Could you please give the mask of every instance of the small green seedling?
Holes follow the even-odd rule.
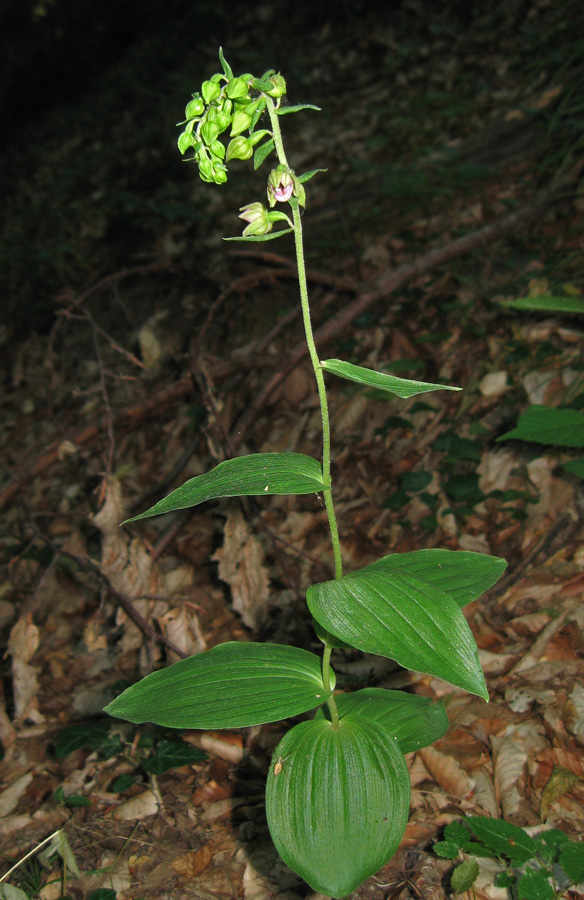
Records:
[[[493,881],[497,887],[506,889],[511,900],[560,900],[576,885],[581,889],[584,881],[584,842],[570,841],[565,833],[558,829],[544,829],[532,836],[523,829],[504,820],[485,817],[469,817],[461,822],[453,822],[444,829],[444,840],[434,845],[435,854],[447,859],[460,859],[467,856],[451,873],[451,886],[454,894],[468,893],[469,898],[475,898],[474,886],[480,871],[476,857],[497,860],[502,868]]]
[[[228,239],[255,242],[293,237],[305,340],[314,375],[321,415],[322,453],[319,459],[296,452],[253,453],[223,461],[212,470],[191,479],[130,522],[190,507],[205,501],[228,497],[321,494],[331,534],[332,577],[308,588],[306,599],[323,655],[293,646],[254,642],[228,642],[151,674],[110,702],[106,712],[136,723],[151,722],[173,728],[203,729],[242,728],[292,718],[316,711],[314,718],[298,722],[282,737],[266,787],[266,812],[271,835],[282,859],[316,891],[338,898],[346,896],[393,857],[407,824],[410,788],[404,754],[434,742],[449,725],[443,703],[406,693],[372,688],[337,696],[331,658],[334,649],[347,646],[395,660],[403,667],[428,674],[488,700],[488,695],[475,641],[462,609],[494,584],[505,570],[505,560],[472,552],[433,549],[391,554],[345,574],[331,477],[331,431],[325,378],[340,378],[389,397],[405,399],[432,391],[458,391],[459,387],[410,380],[338,359],[322,359],[314,341],[306,277],[302,222],[308,199],[306,185],[322,168],[297,174],[287,161],[280,120],[315,105],[285,105],[286,81],[272,69],[257,77],[247,72],[236,77],[220,51],[221,71],[205,81],[187,105],[178,143],[180,153],[191,155],[205,184],[225,184],[230,160],[253,160],[255,170],[273,153],[278,158],[264,182],[265,197],[238,208],[245,223],[242,236]],[[294,753],[294,766],[285,762]]]

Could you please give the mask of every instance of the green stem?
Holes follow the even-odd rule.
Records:
[[[335,579],[342,578],[342,559],[339,535],[331,488],[331,447],[330,424],[326,391],[323,372],[315,345],[311,321],[304,256],[301,214],[296,202],[292,206],[297,269],[304,328],[307,345],[316,380],[321,412],[323,441],[322,458],[323,481],[328,486],[323,492],[324,500],[328,518],[333,552]],[[267,109],[270,117],[275,147],[279,162],[289,167],[284,150],[278,118],[273,101],[267,96]]]
[[[326,692],[330,692],[330,660],[332,647],[325,644],[322,665],[323,685]],[[336,731],[339,727],[339,718],[336,703],[332,693],[327,702],[327,704],[331,717],[332,728]]]

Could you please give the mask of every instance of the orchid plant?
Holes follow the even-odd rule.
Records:
[[[488,695],[473,636],[461,609],[493,585],[505,569],[505,560],[472,552],[432,549],[388,555],[356,571],[344,573],[331,478],[331,439],[325,374],[404,398],[425,392],[460,388],[404,379],[338,359],[320,359],[313,336],[304,259],[302,213],[307,201],[305,185],[320,169],[297,175],[287,161],[280,125],[282,117],[317,106],[285,104],[286,82],[272,69],[258,78],[248,73],[236,77],[220,51],[222,71],[205,81],[187,105],[178,145],[182,155],[191,151],[203,182],[226,183],[231,159],[252,159],[255,170],[274,152],[278,161],[267,177],[267,202],[256,201],[239,208],[245,224],[242,236],[228,240],[267,241],[293,234],[305,338],[316,381],[322,424],[322,458],[291,452],[256,453],[225,460],[208,472],[191,479],[130,522],[177,510],[222,497],[322,494],[329,522],[334,574],[331,579],[308,587],[307,603],[323,655],[293,646],[255,642],[227,642],[144,677],[111,702],[106,712],[136,723],[149,722],[184,729],[244,728],[315,712],[288,730],[275,750],[267,779],[266,805],[269,830],[282,859],[314,889],[333,897],[344,897],[391,858],[402,839],[408,818],[410,787],[404,754],[430,744],[445,733],[448,723],[443,702],[409,693],[375,688],[336,694],[331,655],[334,649],[350,647],[396,660],[401,666],[434,676],[488,700]],[[229,131],[229,143],[220,140]]]

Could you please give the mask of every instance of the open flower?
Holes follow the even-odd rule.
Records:
[[[267,194],[270,207],[274,206],[276,202],[286,202],[290,200],[293,195],[303,207],[305,203],[305,194],[303,186],[293,172],[281,164],[270,172],[268,179]]]

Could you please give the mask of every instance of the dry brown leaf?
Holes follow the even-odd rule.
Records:
[[[18,659],[27,664],[34,655],[39,645],[39,630],[32,620],[31,612],[22,614],[11,630],[9,639],[7,652],[12,656],[13,660]]]
[[[426,747],[418,751],[425,766],[439,785],[446,791],[454,796],[461,798],[469,797],[474,789],[474,782],[464,771],[453,756],[441,752],[432,747]]]
[[[122,803],[114,812],[114,818],[121,820],[141,820],[158,814],[159,810],[159,804],[157,798],[152,790],[147,790],[139,794],[130,798]]]
[[[170,610],[158,618],[163,634],[176,646],[189,656],[198,654],[206,650],[207,646],[195,611],[186,604]]]
[[[217,550],[212,558],[219,562],[218,574],[220,578],[230,586],[234,609],[241,615],[243,623],[252,630],[258,631],[265,618],[269,595],[269,582],[267,570],[263,564],[264,558],[263,548],[251,532],[241,512],[236,511],[228,515],[224,530],[224,546]]]
[[[567,700],[564,709],[565,722],[567,727],[583,745],[584,743],[584,685],[576,683]]]
[[[235,765],[239,765],[243,759],[244,753],[244,749],[241,735],[228,732],[194,731],[183,735],[184,740],[205,751],[226,761]]]
[[[572,789],[571,788],[582,778],[564,767],[555,765],[552,770],[551,775],[542,792],[540,807],[540,815],[543,822],[547,817],[550,805]]]
[[[492,734],[491,741],[494,751],[494,781],[497,800],[505,818],[509,818],[517,812],[520,801],[525,793],[526,767],[529,752],[536,752],[545,746],[545,739],[543,735],[543,727],[538,721],[534,721],[509,726],[506,736],[500,738]]]
[[[17,806],[23,794],[24,794],[33,778],[33,773],[28,772],[18,778],[3,791],[0,794],[0,818],[8,817]]]
[[[190,851],[174,858],[171,863],[173,870],[178,873],[182,881],[192,881],[210,864],[213,854],[210,843],[195,851]]]
[[[12,680],[14,697],[15,721],[27,719],[38,723],[44,721],[44,718],[38,709],[38,669],[25,663],[17,657],[12,664]]]

